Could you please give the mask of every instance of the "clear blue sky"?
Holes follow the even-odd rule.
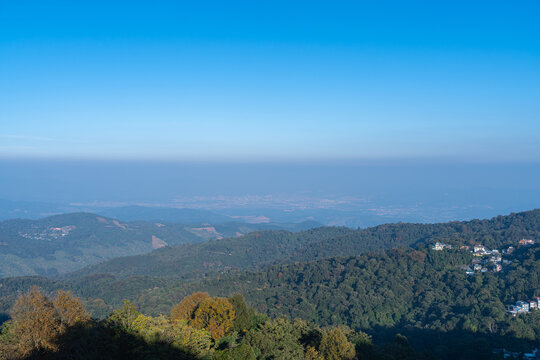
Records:
[[[391,158],[459,158],[492,161],[540,161],[540,1],[347,1],[254,1],[244,2],[178,1],[174,2],[28,1],[0,1],[0,157],[197,160],[293,160]]]

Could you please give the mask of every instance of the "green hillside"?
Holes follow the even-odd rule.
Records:
[[[198,291],[206,291],[215,296],[229,296],[240,291],[256,310],[272,317],[300,318],[323,326],[344,324],[356,330],[371,333],[378,344],[388,343],[397,333],[405,334],[417,351],[428,350],[443,359],[459,358],[465,350],[489,354],[492,348],[499,347],[523,351],[540,345],[540,309],[514,318],[505,312],[505,304],[540,296],[540,246],[518,248],[511,258],[512,263],[499,273],[479,273],[473,276],[467,276],[461,267],[471,262],[473,256],[466,250],[447,250],[438,252],[425,248],[418,250],[389,250],[383,253],[326,259],[312,262],[273,266],[259,272],[241,272],[193,283],[186,283],[180,279],[140,277],[117,279],[109,275],[99,275],[63,282],[39,278],[14,278],[0,280],[0,292],[4,302],[15,297],[17,293],[37,283],[48,293],[60,288],[69,289],[86,300],[87,307],[95,314],[104,316],[126,298],[134,301],[142,312],[151,315],[168,314],[173,306],[185,296]],[[472,343],[483,348],[470,349]]]
[[[540,210],[535,210],[515,213],[505,216],[498,216],[491,219],[466,221],[458,221],[434,224],[418,224],[408,223],[386,224],[361,230],[332,239],[328,239],[313,243],[299,250],[290,257],[292,261],[307,261],[336,256],[346,256],[360,254],[367,251],[377,251],[384,248],[413,246],[440,241],[448,244],[471,245],[479,242],[489,248],[500,248],[506,245],[511,245],[523,238],[540,238]]]
[[[0,221],[0,277],[29,274],[54,275],[75,270],[84,266],[119,256],[148,252],[154,248],[166,244],[173,245],[204,240],[202,238],[176,224],[162,224],[143,222],[126,223],[92,214],[84,213],[74,213],[53,216],[37,220],[24,220],[20,219]]]
[[[389,341],[397,333],[405,334],[418,349],[438,349],[438,357],[452,358],[452,346],[469,341],[475,337],[484,338],[491,348],[502,347],[524,350],[540,346],[540,309],[515,318],[505,312],[506,305],[540,296],[540,245],[520,248],[511,258],[512,264],[499,273],[485,272],[468,277],[461,267],[470,263],[473,256],[466,250],[453,250],[438,252],[431,250],[391,250],[381,254],[366,254],[355,257],[330,258],[313,262],[274,266],[259,272],[248,272],[190,284],[169,284],[143,292],[135,299],[141,308],[149,312],[164,312],[185,295],[200,290],[222,296],[241,292],[257,310],[274,317],[300,318],[323,325],[343,324],[373,334],[378,341]],[[433,338],[425,334],[444,334],[443,338]]]
[[[118,277],[139,275],[158,276],[174,276],[190,279],[204,278],[212,273],[228,271],[234,269],[259,269],[272,263],[288,263],[298,261],[309,261],[331,257],[357,255],[370,251],[377,251],[399,247],[407,247],[440,241],[452,244],[466,244],[481,243],[491,248],[512,244],[524,237],[540,238],[540,209],[506,216],[501,216],[488,220],[479,220],[433,224],[415,224],[403,223],[382,225],[365,229],[355,230],[339,227],[325,227],[294,233],[283,231],[274,231],[258,232],[241,237],[218,240],[205,243],[188,244],[175,248],[164,248],[149,254],[115,259],[86,268],[68,275],[78,277],[92,274],[111,273]]]
[[[216,240],[195,244],[187,244],[176,247],[164,248],[151,253],[137,256],[116,258],[109,261],[85,268],[67,275],[72,278],[94,274],[109,273],[119,277],[139,275],[181,277],[187,279],[201,279],[212,273],[227,271],[234,269],[256,269],[283,259],[284,260],[303,247],[317,241],[335,239],[355,231],[345,228],[325,227],[294,233],[287,231],[263,231],[253,232],[240,237]]]
[[[37,220],[15,219],[0,222],[0,277],[26,275],[38,275],[53,276],[72,271],[116,257],[147,253],[159,248],[203,241],[230,236],[238,236],[261,228],[276,229],[284,228],[294,230],[309,228],[314,223],[288,224],[249,224],[234,222],[215,225],[206,223],[188,225],[155,221],[151,222],[143,221],[125,222],[89,213],[73,213],[52,216]]]
[[[521,238],[539,239],[539,211],[535,210],[488,220],[429,225],[415,224],[393,224],[362,230],[352,230],[344,228],[319,228],[294,234],[284,231],[257,232],[235,239],[226,239],[156,251],[150,255],[116,259],[71,275],[62,281],[40,277],[14,277],[0,280],[0,312],[7,313],[18,295],[37,285],[49,294],[59,289],[66,289],[83,298],[88,308],[95,316],[105,317],[125,299],[133,301],[142,312],[151,315],[168,314],[173,306],[185,296],[198,291],[206,291],[215,296],[228,296],[241,292],[256,310],[272,317],[301,318],[323,326],[344,324],[356,330],[370,332],[379,343],[390,341],[398,333],[405,334],[417,350],[428,349],[438,358],[451,359],[460,357],[465,349],[481,345],[484,355],[496,346],[523,351],[540,345],[540,310],[513,317],[504,311],[506,305],[540,296],[540,245],[518,246]],[[471,276],[466,274],[464,267],[469,267],[475,258],[469,250],[460,248],[473,243],[482,244],[489,248],[502,250],[512,244],[517,250],[502,256],[507,261],[500,272],[478,272]],[[434,251],[430,246],[435,240],[454,245],[453,249]],[[377,243],[385,251],[369,252]],[[300,261],[308,254],[316,254],[308,261]],[[337,252],[341,256],[323,257]],[[332,249],[321,253],[325,246]]]

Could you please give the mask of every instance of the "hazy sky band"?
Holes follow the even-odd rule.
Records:
[[[374,2],[370,5],[347,2],[261,2],[205,3],[198,6],[171,3],[118,2],[113,6],[106,2],[18,2],[0,4],[0,157],[46,157],[209,160],[355,159],[405,157],[452,157],[488,160],[540,160],[540,4],[536,2],[454,2],[446,4],[429,2]]]

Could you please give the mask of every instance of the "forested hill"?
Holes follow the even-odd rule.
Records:
[[[229,236],[238,236],[259,229],[289,229],[295,231],[318,225],[313,223],[287,224],[251,224],[232,222],[215,225],[207,224],[198,224],[188,225],[175,223],[138,221],[126,222],[89,213],[69,213],[35,220],[17,219],[0,221],[0,277],[24,275],[55,275],[60,274],[116,257],[146,253],[158,248],[202,241]]]
[[[119,280],[111,276],[95,276],[63,282],[40,278],[13,278],[0,280],[0,299],[14,301],[17,293],[26,291],[34,284],[39,284],[47,293],[62,288],[84,298],[90,310],[95,314],[100,311],[103,317],[111,310],[110,305],[119,306],[126,297],[134,302],[143,313],[154,315],[170,313],[171,308],[185,296],[198,291],[208,291],[211,295],[228,296],[240,291],[257,310],[273,317],[282,315],[292,318],[297,317],[323,325],[345,324],[357,330],[362,330],[374,335],[376,342],[383,343],[389,341],[398,333],[406,335],[417,350],[429,350],[439,359],[472,359],[491,358],[491,349],[503,347],[517,351],[524,351],[540,346],[540,309],[514,318],[505,312],[505,305],[540,296],[540,245],[518,247],[513,254],[506,257],[513,262],[497,273],[489,272],[467,276],[461,266],[471,264],[473,257],[469,251],[462,249],[435,251],[428,248],[417,250],[396,249],[350,257],[340,257],[301,263],[276,265],[257,272],[240,272],[192,283],[172,278],[133,277]]]
[[[466,275],[461,266],[470,264],[473,257],[468,251],[458,249],[439,251],[428,250],[390,250],[384,253],[326,259],[313,262],[274,266],[260,272],[249,272],[193,284],[162,287],[144,293],[137,300],[141,308],[165,311],[164,300],[169,299],[169,306],[196,289],[207,291],[218,296],[241,292],[256,309],[272,316],[299,317],[322,325],[343,324],[374,334],[379,341],[387,341],[397,333],[405,334],[418,349],[429,349],[437,353],[437,358],[460,359],[462,352],[473,343],[485,347],[487,352],[496,347],[506,347],[521,351],[540,346],[540,309],[515,318],[505,312],[506,305],[540,296],[540,245],[530,247],[519,247],[511,258],[512,263],[499,273],[478,273],[472,276]]]
[[[261,268],[265,266],[287,258],[298,250],[312,243],[324,240],[331,241],[356,231],[340,227],[323,227],[294,233],[287,231],[263,231],[253,232],[240,237],[217,240],[194,244],[187,244],[176,247],[168,247],[143,255],[117,258],[68,274],[69,279],[94,274],[110,273],[118,277],[139,275],[160,276],[173,276],[191,280],[203,278],[212,273],[235,269],[252,269]]]
[[[295,261],[307,261],[336,256],[344,256],[360,254],[366,251],[376,251],[382,248],[416,246],[420,246],[438,241],[453,245],[469,245],[480,243],[489,248],[499,248],[503,246],[515,244],[521,238],[540,238],[540,209],[528,211],[482,220],[461,221],[433,224],[415,224],[409,223],[387,224],[356,231],[334,239],[327,239],[311,244],[299,250],[289,258]]]
[[[403,223],[382,225],[366,229],[354,230],[344,228],[326,227],[295,233],[284,231],[256,232],[242,237],[218,240],[205,243],[188,244],[175,248],[164,248],[152,253],[138,256],[118,258],[79,270],[69,277],[78,277],[92,274],[109,273],[119,277],[138,275],[161,276],[178,276],[188,279],[204,278],[209,273],[227,271],[233,269],[259,269],[270,264],[312,260],[338,256],[358,255],[370,251],[377,251],[399,247],[420,246],[437,241],[453,244],[465,244],[482,243],[490,248],[498,248],[507,244],[514,244],[523,237],[540,238],[540,209],[504,216],[499,216],[489,220],[479,220],[433,224],[417,224]]]
[[[125,299],[133,301],[142,312],[153,315],[166,314],[185,296],[198,291],[209,291],[212,295],[227,296],[239,292],[259,311],[272,316],[298,317],[324,325],[344,324],[374,335],[377,342],[389,341],[397,333],[405,334],[417,350],[427,349],[441,359],[489,358],[494,347],[524,351],[540,346],[540,309],[514,318],[505,312],[505,305],[540,296],[540,245],[517,246],[521,238],[539,239],[539,211],[535,210],[488,220],[429,225],[411,224],[386,225],[364,230],[352,230],[345,228],[320,228],[293,234],[285,231],[253,233],[237,239],[227,239],[155,252],[152,257],[138,257],[109,269],[113,273],[148,258],[153,262],[142,263],[140,269],[152,265],[147,271],[154,275],[160,275],[161,268],[178,271],[178,276],[131,276],[119,278],[112,274],[91,274],[63,280],[54,280],[41,277],[0,278],[0,313],[7,314],[18,296],[36,284],[48,293],[61,289],[69,290],[84,299],[88,308],[95,316],[105,317]],[[436,252],[426,245],[438,240],[456,245],[480,243],[491,249],[515,245],[515,253],[503,255],[508,261],[500,272],[478,272],[471,276],[462,267],[472,265],[473,255],[458,246]],[[314,251],[325,247],[321,244],[334,245],[332,251],[341,251],[342,256],[291,263],[293,259],[303,258],[311,247],[317,259],[331,252]],[[354,255],[353,251],[367,251],[376,244],[383,247],[415,246]],[[228,272],[215,270],[247,267],[258,268],[257,263],[268,264],[265,268],[254,271],[237,270]],[[189,282],[199,270],[203,280]]]
[[[154,223],[139,222],[135,223],[127,223],[108,218],[87,213],[73,213],[52,216],[37,220],[14,219],[0,222],[0,277],[18,275],[30,275],[34,274],[51,275],[74,270],[83,266],[105,260],[113,257],[152,251],[152,240],[154,235],[154,243],[170,243],[174,245],[187,242],[199,241],[203,239],[177,225],[159,226]]]

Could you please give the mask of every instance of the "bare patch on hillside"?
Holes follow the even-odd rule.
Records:
[[[193,233],[199,236],[206,237],[209,235],[217,239],[221,239],[224,237],[212,226],[207,226],[203,227],[194,228],[188,229]]]
[[[164,247],[168,245],[166,242],[159,238],[153,235],[152,236],[152,248],[154,249],[158,249]]]
[[[126,226],[125,225],[120,223],[119,221],[115,220],[113,220],[112,223],[118,227],[122,228],[123,230],[127,230]]]

